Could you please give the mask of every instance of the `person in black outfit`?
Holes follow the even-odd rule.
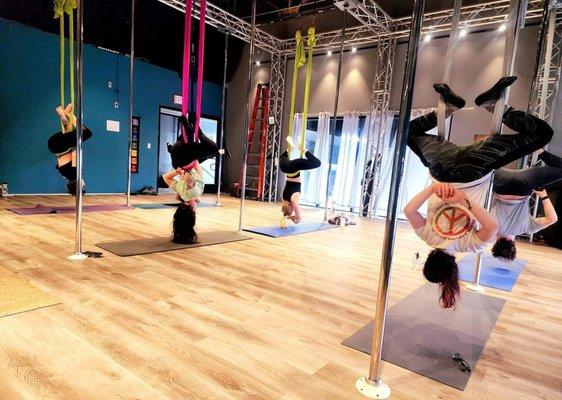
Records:
[[[183,135],[180,133],[174,145],[168,145],[168,150],[171,155],[173,169],[182,168],[190,170],[193,167],[192,162],[197,161],[200,163],[208,159],[224,153],[224,150],[218,148],[217,144],[205,135],[199,127],[199,142],[195,142],[194,138],[195,124],[195,117],[194,113],[190,113],[187,119],[184,115],[179,117],[178,130],[185,130],[187,137],[187,144],[183,139]]]
[[[68,180],[67,187],[67,192],[72,195],[76,195],[76,189],[77,171],[75,163],[76,157],[76,143],[77,139],[76,127],[72,126],[70,120],[74,118],[72,115],[73,107],[71,103],[64,109],[59,106],[56,110],[59,115],[63,128],[63,130],[52,135],[48,140],[47,145],[49,150],[57,156],[57,164],[55,167],[60,174]],[[92,133],[87,127],[83,125],[83,143],[92,138]]]
[[[292,220],[295,223],[300,223],[301,217],[299,203],[301,188],[301,182],[300,171],[315,169],[321,167],[321,161],[308,151],[304,154],[306,158],[301,158],[290,160],[288,151],[284,151],[279,160],[280,170],[287,175],[286,183],[282,195],[282,212],[285,217]],[[294,146],[291,138],[288,137],[289,148],[293,148]]]

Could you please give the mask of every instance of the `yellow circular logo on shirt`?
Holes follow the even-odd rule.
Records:
[[[456,204],[446,204],[446,203],[438,208],[432,221],[431,224],[433,230],[440,238],[451,240],[458,239],[464,236],[473,229],[474,224],[474,220],[471,213],[463,206]]]

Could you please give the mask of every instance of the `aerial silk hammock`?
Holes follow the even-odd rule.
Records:
[[[76,118],[73,111],[75,87],[74,78],[74,39],[75,35],[74,30],[74,11],[77,7],[77,0],[54,0],[54,18],[59,19],[60,41],[60,105],[65,112],[69,117],[69,124],[65,127],[61,120],[62,132],[69,132],[73,130],[76,124]],[[65,14],[68,15],[69,31],[69,64],[70,86],[70,104],[65,107]]]
[[[315,27],[308,28],[308,38],[307,42],[308,48],[308,60],[306,55],[304,42],[300,30],[296,32],[295,36],[296,42],[291,97],[288,137],[292,139],[294,132],[294,118],[299,69],[306,64],[306,70],[305,87],[302,117],[302,126],[299,146],[300,156],[302,158],[305,152],[305,143],[310,91],[310,86],[312,71],[313,52],[315,43]],[[297,176],[299,172],[292,174],[285,174],[289,177]],[[289,146],[288,150],[289,156],[292,150]]]
[[[184,38],[183,64],[182,73],[182,104],[181,108],[182,116],[186,117],[188,112],[189,98],[189,83],[190,73],[191,51],[191,24],[194,4],[193,0],[186,0],[185,13]],[[198,55],[198,66],[196,86],[195,113],[195,120],[194,141],[198,141],[201,113],[202,93],[203,79],[204,57],[205,34],[206,0],[200,0],[200,7],[199,30]],[[187,132],[185,132],[185,127],[182,126],[182,136],[184,143],[188,142]]]

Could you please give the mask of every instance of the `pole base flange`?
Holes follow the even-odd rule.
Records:
[[[465,288],[472,291],[479,292],[481,293],[485,291],[485,289],[482,285],[470,283],[465,285]]]
[[[80,261],[88,258],[88,255],[87,255],[83,253],[74,253],[66,258],[70,259],[68,260],[76,261]]]
[[[391,391],[390,387],[382,382],[378,383],[371,381],[365,377],[360,377],[356,382],[356,387],[359,392],[364,396],[371,399],[388,399],[391,395]]]

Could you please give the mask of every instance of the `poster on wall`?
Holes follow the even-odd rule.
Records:
[[[132,127],[131,150],[131,173],[138,173],[139,169],[139,160],[140,138],[140,117],[134,116],[132,118]]]

